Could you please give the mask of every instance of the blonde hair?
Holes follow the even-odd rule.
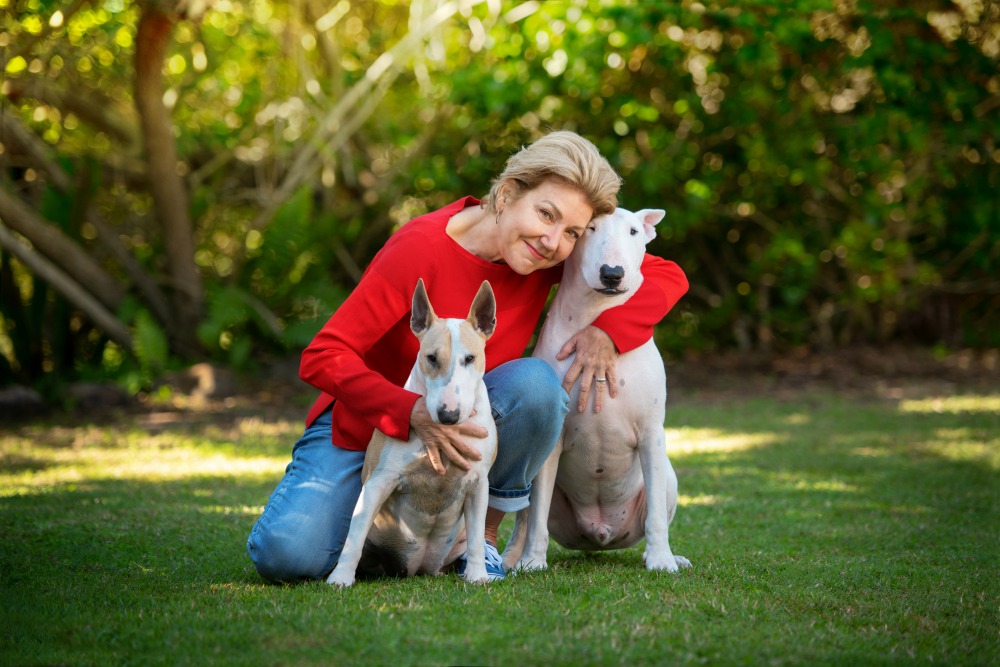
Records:
[[[554,131],[542,137],[508,158],[504,171],[493,180],[489,193],[482,199],[482,206],[492,213],[497,213],[496,202],[502,186],[506,185],[511,189],[506,194],[515,200],[549,180],[557,180],[580,190],[588,200],[596,216],[613,213],[617,206],[617,198],[622,180],[592,142],[573,132],[569,131]]]

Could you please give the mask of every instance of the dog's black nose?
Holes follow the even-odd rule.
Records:
[[[452,410],[447,410],[442,407],[438,409],[438,418],[440,423],[446,425],[453,425],[458,423],[460,414],[458,409]]]
[[[620,284],[625,274],[623,267],[619,266],[612,267],[607,265],[602,265],[600,272],[600,279],[603,285],[608,288],[617,288]]]

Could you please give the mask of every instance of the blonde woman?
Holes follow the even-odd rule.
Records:
[[[486,383],[498,433],[498,454],[490,473],[490,507],[487,517],[487,570],[492,581],[504,577],[495,534],[503,516],[527,506],[531,482],[553,448],[569,408],[567,390],[581,381],[580,410],[591,391],[597,391],[595,409],[615,395],[615,359],[649,339],[653,328],[687,290],[687,279],[675,263],[647,255],[643,264],[644,284],[626,304],[610,310],[567,342],[560,355],[577,354],[565,378],[558,378],[544,361],[522,357],[565,260],[594,217],[614,211],[621,179],[591,142],[572,132],[557,130],[515,153],[481,201],[469,196],[411,221],[394,234],[371,262],[358,285],[302,353],[300,376],[321,392],[307,416],[305,433],[293,447],[292,460],[250,535],[247,548],[258,571],[266,580],[287,581],[325,578],[337,563],[360,491],[364,451],[375,428],[404,442],[414,430],[426,445],[432,466],[443,473],[445,459],[467,470],[469,458],[478,456],[464,438],[486,436],[470,424],[442,425],[431,419],[423,398],[402,388],[418,353],[418,343],[409,328],[411,300],[418,278],[422,278],[439,317],[464,317],[481,281],[489,279],[497,300],[497,326],[486,347]]]

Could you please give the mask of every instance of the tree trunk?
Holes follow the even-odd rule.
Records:
[[[135,98],[145,145],[150,190],[153,197],[166,251],[167,268],[171,282],[171,303],[174,320],[167,332],[177,353],[187,354],[198,348],[195,331],[202,317],[203,299],[202,283],[194,258],[195,251],[193,229],[188,206],[188,198],[183,181],[177,170],[177,159],[170,118],[162,101],[164,57],[169,46],[174,25],[174,18],[164,13],[152,3],[143,3],[136,36],[135,64],[136,68]]]

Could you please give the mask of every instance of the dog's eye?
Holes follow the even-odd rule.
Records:
[[[638,230],[635,228],[631,228],[630,231],[630,235],[633,236],[634,236],[638,234]]]
[[[464,361],[465,365],[471,365],[475,360],[475,356],[471,354],[470,354],[465,357]]]
[[[436,354],[431,353],[426,356],[428,363],[433,367],[438,367],[438,359]]]

